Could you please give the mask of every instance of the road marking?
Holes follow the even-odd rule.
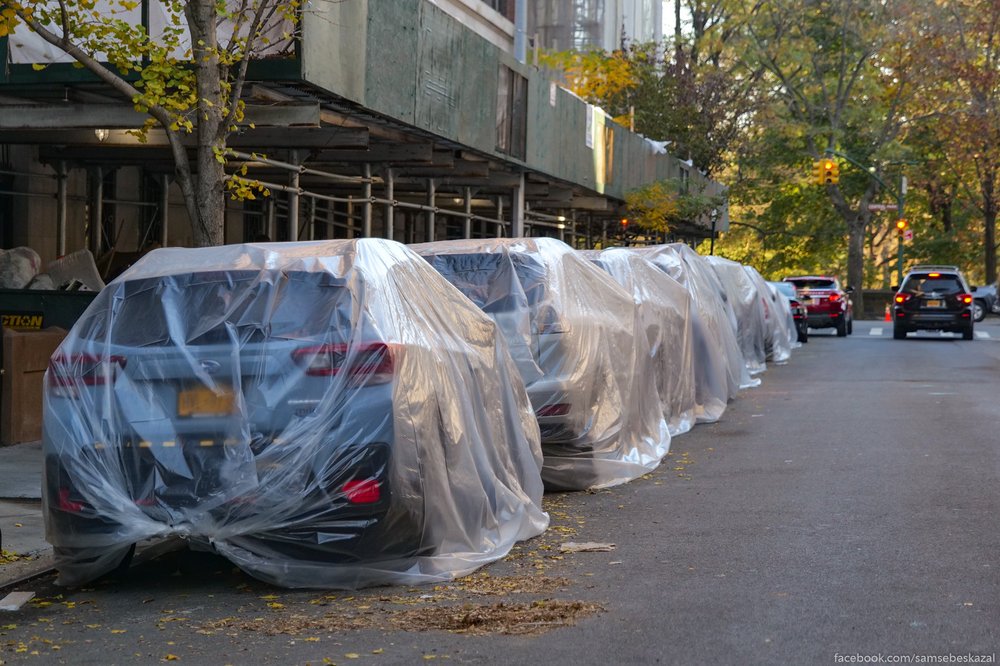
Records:
[[[979,339],[990,339],[990,336],[991,337],[989,333],[985,331],[975,331],[975,336]]]
[[[883,332],[883,328],[879,327],[875,327],[875,328],[870,329],[869,334],[871,336],[881,336]]]

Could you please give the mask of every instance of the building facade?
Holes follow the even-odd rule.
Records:
[[[625,193],[655,180],[675,180],[709,194],[724,196],[725,188],[664,151],[661,146],[629,131],[554,83],[529,63],[515,58],[515,0],[395,0],[391,2],[350,0],[316,4],[303,15],[295,47],[252,66],[246,91],[247,118],[229,144],[242,155],[232,161],[269,186],[273,195],[262,200],[227,203],[226,242],[378,236],[409,242],[460,237],[555,235],[581,247],[597,245],[620,229]],[[0,39],[0,53],[6,65],[0,73],[0,246],[30,245],[46,260],[86,247],[97,256],[126,258],[153,245],[190,245],[191,234],[164,136],[154,130],[144,145],[129,133],[145,120],[126,100],[56,55],[26,48],[31,35]],[[679,223],[673,234],[678,239],[705,237],[710,230],[708,217]],[[718,231],[728,228],[725,207],[712,222]],[[31,66],[38,60],[51,64],[40,72]]]

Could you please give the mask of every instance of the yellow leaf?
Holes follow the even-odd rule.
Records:
[[[180,658],[173,654],[168,653],[164,658],[165,661],[175,661],[180,660],[178,659]]]
[[[122,634],[126,633],[127,630],[121,629],[112,629],[111,632],[113,634]]]
[[[372,654],[380,654],[384,653],[384,649],[382,648],[372,649]]]
[[[361,656],[357,653],[347,653],[346,652],[345,657],[349,659],[357,659]]]
[[[307,642],[318,642],[321,640],[317,637],[308,637],[304,639]]]

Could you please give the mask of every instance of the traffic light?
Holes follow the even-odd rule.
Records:
[[[908,220],[901,218],[896,221],[896,225],[897,231],[902,235],[908,226]]]
[[[821,162],[822,170],[820,184],[827,185],[837,184],[839,181],[839,165],[834,159],[828,158],[824,158]]]
[[[813,163],[813,182],[817,184],[823,184],[823,170],[824,160],[818,160]]]

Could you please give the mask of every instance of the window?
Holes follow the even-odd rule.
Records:
[[[526,152],[527,98],[527,79],[508,67],[501,65],[498,80],[496,119],[498,151],[519,159],[524,159]]]

